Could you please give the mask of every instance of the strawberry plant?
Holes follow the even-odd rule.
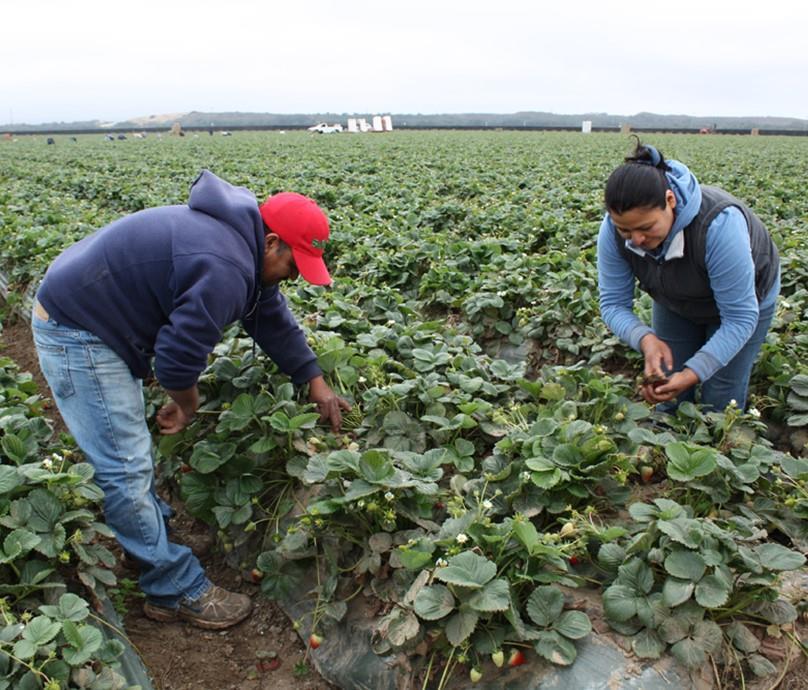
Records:
[[[801,374],[793,377],[789,383],[790,391],[786,401],[789,407],[794,413],[787,420],[787,425],[797,427],[808,426],[808,375]]]
[[[758,541],[765,535],[757,521],[734,516],[718,519],[694,518],[686,508],[669,499],[656,499],[653,504],[637,503],[631,505],[629,511],[637,526],[631,539],[623,546],[616,542],[602,545],[597,559],[614,578],[603,594],[604,610],[611,625],[621,633],[631,635],[634,652],[640,657],[658,658],[670,643],[671,653],[685,665],[695,667],[706,661],[705,653],[715,652],[722,642],[722,631],[717,622],[743,617],[752,602],[777,600],[776,585],[781,572],[801,568],[806,560],[802,554],[775,543]],[[796,618],[797,611],[786,602],[780,602],[788,623]]]
[[[89,464],[80,462],[74,451],[50,443],[50,431],[41,414],[41,400],[35,395],[30,375],[21,374],[11,360],[3,357],[0,361],[0,421],[3,431],[0,441],[0,633],[0,688],[21,688],[100,687],[94,683],[107,683],[109,687],[124,687],[125,682],[117,672],[117,659],[124,651],[121,641],[104,638],[86,600],[66,587],[76,576],[92,596],[116,584],[111,569],[116,559],[98,537],[112,538],[112,533],[99,519],[102,491],[92,482],[93,470]]]

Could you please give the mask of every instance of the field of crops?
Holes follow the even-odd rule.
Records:
[[[704,666],[724,687],[767,687],[805,660],[806,554],[808,547],[808,264],[808,200],[802,180],[808,167],[808,138],[657,135],[647,138],[668,156],[685,162],[704,184],[718,184],[747,202],[768,226],[781,251],[783,288],[777,316],[753,376],[750,409],[706,414],[688,403],[673,416],[656,416],[635,391],[641,360],[609,335],[598,315],[595,249],[605,179],[629,148],[627,137],[611,134],[398,132],[381,136],[315,136],[278,132],[108,142],[96,136],[0,142],[0,267],[18,295],[35,283],[60,250],[122,214],[157,205],[185,203],[189,185],[202,167],[263,197],[283,189],[308,194],[328,210],[333,232],[325,256],[335,282],[331,290],[294,283],[284,289],[333,387],[354,404],[340,435],[321,427],[302,396],[235,326],[227,333],[199,384],[205,400],[196,421],[181,434],[160,440],[157,455],[162,481],[178,483],[189,513],[218,527],[220,547],[273,598],[298,597],[298,583],[311,581],[300,629],[322,636],[322,655],[358,599],[378,600],[370,640],[377,655],[409,654],[417,687],[444,688],[453,679],[498,678],[520,663],[571,665],[584,638],[610,630],[641,660],[669,655],[694,673]],[[61,576],[51,560],[79,564],[84,584],[103,587],[109,554],[93,542],[99,526],[84,507],[97,499],[79,457],[52,446],[36,400],[10,362],[1,360],[0,526],[4,542],[0,572],[6,628],[0,628],[0,687],[40,687],[45,677],[61,679],[95,661],[114,662],[114,649],[91,644],[80,605],[72,599],[37,611],[30,600],[46,600],[47,583]],[[81,521],[76,539],[60,525]],[[638,309],[647,317],[651,303],[642,297]],[[593,594],[584,606],[575,591]],[[162,398],[153,390],[151,413]],[[25,521],[31,512],[49,519]]]

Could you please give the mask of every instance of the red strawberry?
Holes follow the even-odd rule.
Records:
[[[319,635],[315,633],[312,633],[309,638],[309,647],[312,649],[317,649],[321,645],[323,638]]]
[[[520,649],[517,649],[512,651],[509,657],[508,662],[508,667],[516,667],[521,665],[525,663],[526,661],[524,654]]]
[[[570,566],[574,567],[578,565],[580,561],[579,560],[578,556],[574,555],[573,555],[569,557],[569,562]]]
[[[260,570],[254,567],[250,572],[250,577],[253,583],[258,583],[264,578],[264,573]]]
[[[640,468],[640,476],[643,483],[649,483],[653,477],[654,471],[652,467],[647,465],[642,465]]]

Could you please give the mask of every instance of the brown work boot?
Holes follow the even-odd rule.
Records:
[[[252,602],[249,596],[226,590],[216,585],[212,585],[205,593],[195,600],[183,599],[177,609],[164,608],[148,602],[144,603],[144,613],[147,617],[160,622],[169,622],[179,620],[184,620],[198,627],[207,629],[218,630],[230,627],[242,621],[252,612]]]

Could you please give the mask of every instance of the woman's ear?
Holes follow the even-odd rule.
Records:
[[[672,190],[668,189],[665,194],[666,202],[669,208],[674,209],[677,204],[676,196]]]

